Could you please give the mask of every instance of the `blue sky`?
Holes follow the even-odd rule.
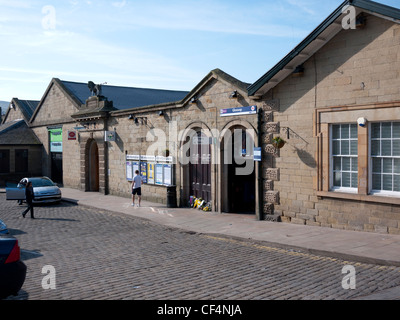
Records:
[[[10,101],[13,97],[40,100],[50,81],[54,77],[70,81],[104,83],[111,85],[182,90],[190,90],[213,69],[219,68],[242,81],[253,83],[279,61],[311,32],[331,13],[341,4],[343,0],[251,0],[247,1],[225,0],[204,0],[200,1],[184,0],[150,0],[146,1],[126,0],[64,0],[60,1],[46,0],[0,0],[0,100]],[[399,0],[380,0],[378,2],[400,8]]]

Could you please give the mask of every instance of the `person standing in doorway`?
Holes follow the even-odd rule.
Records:
[[[34,212],[33,205],[34,193],[33,189],[32,182],[29,181],[26,186],[25,191],[26,201],[28,205],[28,207],[22,214],[23,217],[25,218],[26,213],[30,210],[32,220],[33,218],[34,220]]]
[[[135,206],[135,197],[137,194],[138,198],[138,202],[137,207],[140,207],[141,201],[141,190],[142,178],[139,173],[139,170],[136,170],[134,179],[132,181],[132,206]]]

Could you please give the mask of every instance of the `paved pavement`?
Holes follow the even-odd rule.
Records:
[[[220,214],[213,212],[205,212],[189,208],[167,208],[165,205],[143,201],[141,208],[131,207],[131,199],[109,195],[105,196],[98,193],[83,192],[78,190],[62,187],[63,199],[80,205],[118,212],[149,220],[163,225],[204,234],[214,234],[234,238],[242,238],[265,242],[283,248],[287,248],[320,255],[326,255],[332,257],[360,262],[390,266],[400,266],[400,235],[393,235],[343,230],[265,221],[257,221],[253,215],[228,214]]]

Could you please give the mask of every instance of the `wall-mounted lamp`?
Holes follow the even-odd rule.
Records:
[[[139,124],[139,120],[140,120],[142,125],[145,124],[147,125],[147,118],[145,117],[133,117],[133,115],[131,115],[130,114],[129,119],[133,119],[135,124]]]
[[[296,76],[302,76],[304,73],[304,69],[303,65],[298,65],[300,66],[297,66],[293,72],[293,75]]]
[[[358,118],[357,122],[360,127],[365,127],[367,122],[367,119],[363,117],[359,118]]]
[[[133,120],[135,124],[138,124],[139,122],[139,120],[141,120],[141,124],[147,124],[147,118],[145,117],[137,117],[132,114],[131,113],[128,117],[129,120]]]
[[[236,91],[238,90],[236,90],[232,92],[229,98],[232,99],[237,99],[239,95],[240,94]]]
[[[14,103],[11,103],[10,106],[11,109],[15,109],[15,107]]]
[[[164,116],[164,111],[162,110],[158,112],[159,117],[160,116]]]
[[[357,29],[361,29],[365,27],[366,23],[366,18],[363,14],[359,15],[356,19],[356,27]]]
[[[190,103],[192,104],[196,104],[198,99],[197,98],[196,96],[195,96],[191,98]]]

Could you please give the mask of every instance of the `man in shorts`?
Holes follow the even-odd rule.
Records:
[[[140,207],[141,201],[141,190],[142,178],[140,175],[138,170],[136,170],[134,179],[132,181],[132,206],[135,206],[135,197],[137,194],[138,198],[138,202],[137,207]]]

